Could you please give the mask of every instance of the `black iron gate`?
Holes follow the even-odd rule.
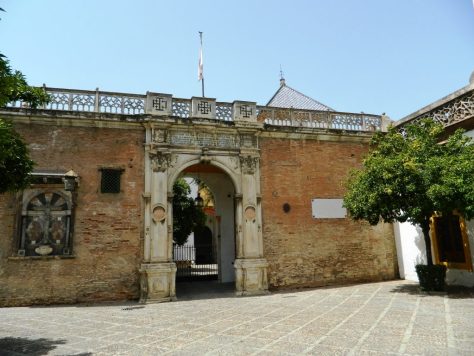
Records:
[[[218,263],[217,265],[215,250],[212,245],[201,245],[194,246],[185,246],[173,245],[173,259],[177,267],[177,272],[176,276],[177,280],[213,280],[218,278]]]

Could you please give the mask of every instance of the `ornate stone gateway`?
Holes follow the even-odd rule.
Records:
[[[170,95],[148,93],[147,102],[151,106],[146,111],[152,115],[146,124],[145,191],[145,223],[144,262],[141,266],[141,302],[155,302],[175,300],[175,284],[176,266],[172,259],[173,237],[172,187],[175,181],[185,168],[198,164],[206,164],[215,165],[229,176],[235,186],[235,224],[236,258],[234,262],[236,291],[238,295],[264,294],[268,291],[267,264],[263,254],[258,135],[263,125],[257,122],[256,104],[249,102],[234,102],[231,109],[233,122],[216,121],[216,103],[214,99],[204,98],[192,98],[190,112],[191,119],[187,118],[188,126],[176,121],[170,110],[180,101],[173,101]]]

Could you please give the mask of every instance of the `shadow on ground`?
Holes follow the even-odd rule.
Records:
[[[176,293],[177,301],[184,301],[204,299],[231,298],[236,297],[235,292],[235,282],[225,283],[220,283],[214,280],[206,280],[204,281],[185,281],[176,283]],[[145,306],[139,304],[137,300],[125,300],[121,301],[110,301],[85,302],[65,304],[30,305],[29,308],[68,308],[72,307],[81,308],[85,308],[104,307],[108,306],[113,307],[119,307],[124,311],[128,311],[145,308]]]
[[[474,298],[474,288],[471,288],[459,286],[447,286],[445,291],[441,292],[426,292],[421,290],[418,284],[403,284],[405,285],[400,285],[392,289],[391,292],[396,293],[404,293],[412,295],[425,296],[433,296],[446,297],[453,299],[470,299]]]
[[[51,351],[55,349],[58,345],[62,345],[67,342],[64,340],[54,340],[43,338],[35,339],[31,339],[16,337],[5,337],[0,339],[0,355],[7,355],[11,356],[16,355],[25,355],[34,356],[47,355]],[[75,356],[86,356],[91,355],[90,353],[82,353]]]

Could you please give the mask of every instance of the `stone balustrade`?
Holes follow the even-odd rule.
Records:
[[[460,123],[460,122],[474,117],[474,81],[465,87],[452,93],[417,111],[397,121],[396,126],[402,129],[404,125],[418,121],[426,118],[430,118],[442,124],[446,127]]]
[[[280,108],[261,106],[257,106],[255,102],[235,101],[233,103],[219,102],[212,98],[206,98],[194,97],[190,99],[175,98],[168,94],[155,93],[149,92],[145,95],[101,91],[97,90],[93,91],[51,88],[43,86],[44,90],[51,96],[50,102],[40,109],[64,111],[118,114],[128,116],[141,115],[169,116],[184,119],[192,118],[197,119],[217,120],[229,122],[234,121],[262,122],[267,125],[317,129],[353,131],[385,131],[388,121],[384,116],[365,114]],[[7,107],[18,108],[28,108],[27,104],[18,101],[10,103]]]

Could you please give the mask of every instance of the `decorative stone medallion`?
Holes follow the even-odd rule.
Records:
[[[155,207],[154,206],[152,217],[153,215],[153,220],[156,222],[162,222],[165,220],[166,216],[166,211],[164,207],[160,205],[159,205]]]
[[[256,216],[256,211],[254,207],[253,206],[249,206],[245,208],[244,215],[246,220],[249,221],[255,222]]]

